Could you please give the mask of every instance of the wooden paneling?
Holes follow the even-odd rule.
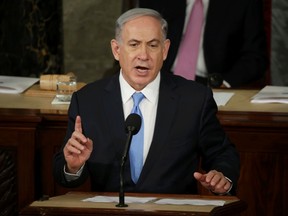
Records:
[[[16,184],[17,192],[17,200],[14,201],[18,204],[18,210],[22,208],[32,202],[36,198],[34,197],[35,191],[35,177],[34,172],[35,160],[35,145],[36,127],[39,122],[39,118],[37,116],[33,116],[30,112],[23,113],[19,110],[14,110],[12,113],[11,110],[7,110],[3,109],[0,115],[0,149],[3,151],[9,151],[13,157],[13,162],[15,165],[16,175],[15,177],[17,185]]]
[[[265,215],[269,216],[280,215],[288,215],[288,209],[286,206],[288,202],[287,186],[288,178],[288,106],[279,104],[257,105],[249,103],[250,99],[257,91],[253,90],[246,91],[235,91],[235,96],[230,100],[228,105],[219,108],[218,117],[229,137],[236,146],[240,153],[241,161],[241,173],[238,185],[237,196],[248,204],[248,210],[241,216],[260,215]],[[15,164],[17,196],[18,210],[31,202],[40,198],[44,195],[54,196],[66,193],[71,190],[57,185],[53,179],[52,172],[52,165],[53,155],[60,149],[65,135],[67,123],[67,109],[63,109],[63,106],[56,106],[52,107],[49,99],[38,98],[42,101],[37,103],[37,99],[30,97],[24,98],[17,96],[17,100],[21,100],[35,106],[39,104],[40,108],[22,109],[5,108],[0,108],[0,149],[9,151]],[[80,191],[89,191],[90,187],[90,181],[86,184],[79,188],[73,189]],[[44,106],[46,107],[51,106],[46,111],[41,108]],[[203,193],[208,192],[203,190]]]
[[[241,216],[260,215],[287,215],[288,211],[285,203],[288,203],[288,197],[285,191],[288,191],[287,183],[288,179],[288,118],[287,114],[281,113],[261,113],[219,112],[219,118],[230,139],[236,146],[240,153],[241,163],[241,172],[238,185],[237,196],[248,204],[248,210]]]

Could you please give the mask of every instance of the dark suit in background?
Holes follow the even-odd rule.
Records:
[[[210,0],[206,19],[206,23],[204,31],[203,41],[204,57],[208,74],[214,73],[218,73],[233,87],[240,87],[251,83],[263,77],[267,69],[268,63],[266,43],[262,5],[262,0]],[[171,44],[168,57],[164,63],[163,68],[164,71],[170,71],[176,57],[182,36],[186,11],[186,0],[139,0],[139,6],[154,9],[161,13],[168,23],[168,37],[171,41]]]
[[[199,169],[199,156],[201,154],[203,169],[207,171],[215,169],[231,179],[235,187],[230,191],[235,193],[235,189],[239,175],[239,155],[225,134],[216,117],[217,107],[213,99],[211,90],[199,84],[168,73],[162,73],[161,77],[157,112],[154,135],[149,152],[138,182],[134,184],[130,177],[130,167],[128,159],[125,168],[125,191],[133,192],[170,193],[197,193],[197,183],[193,176],[194,171]],[[54,164],[54,175],[57,182],[64,186],[69,187],[80,186],[90,174],[92,191],[119,191],[119,182],[120,164],[126,139],[123,111],[119,80],[119,73],[110,78],[97,81],[84,87],[73,95],[69,110],[69,119],[67,132],[64,145],[71,136],[74,130],[75,119],[77,115],[81,115],[83,134],[93,140],[93,150],[91,156],[85,164],[82,175],[77,180],[70,182],[66,181],[63,170],[65,161],[62,149],[55,157]]]

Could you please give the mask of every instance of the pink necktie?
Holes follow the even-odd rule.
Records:
[[[174,73],[181,76],[191,80],[195,80],[195,75],[197,60],[198,59],[199,47],[203,22],[203,5],[202,0],[195,0],[190,16],[187,26],[185,34],[178,53],[178,56]]]

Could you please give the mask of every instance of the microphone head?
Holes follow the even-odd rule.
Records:
[[[131,132],[133,136],[134,135],[137,134],[141,127],[141,118],[138,114],[134,113],[131,113],[127,118],[125,122],[125,127],[127,132]]]

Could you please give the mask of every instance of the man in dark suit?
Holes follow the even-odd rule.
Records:
[[[198,57],[198,63],[196,73],[196,77],[201,81],[203,77],[206,77],[212,74],[220,75],[226,82],[226,87],[239,87],[246,86],[262,78],[266,71],[268,66],[267,50],[262,5],[262,0],[203,0],[205,14],[206,19],[204,25],[202,43],[202,56]],[[189,16],[190,10],[186,9],[193,4],[195,0],[139,0],[139,7],[150,8],[157,10],[167,21],[169,26],[168,37],[171,41],[171,45],[167,59],[164,63],[162,71],[173,71],[173,66],[181,43],[182,35],[185,34],[184,29],[186,16]]]
[[[88,84],[73,94],[68,114],[69,118],[67,132],[62,150],[55,155],[53,168],[56,181],[62,185],[68,187],[80,186],[90,176],[93,191],[119,191],[119,177],[121,160],[127,138],[124,121],[131,111],[133,104],[132,95],[136,92],[140,92],[145,96],[139,105],[142,113],[144,125],[144,141],[143,152],[139,157],[143,157],[143,168],[137,181],[132,180],[130,170],[132,164],[128,159],[124,169],[124,182],[125,191],[133,192],[166,193],[197,193],[197,180],[206,188],[217,194],[235,193],[239,172],[239,156],[235,148],[222,129],[216,116],[217,108],[210,89],[193,81],[167,73],[160,73],[160,70],[169,50],[170,42],[167,38],[167,23],[158,12],[148,9],[131,9],[118,18],[116,25],[116,37],[111,42],[112,51],[116,60],[120,62],[121,70],[117,75]],[[205,173],[199,172],[200,158],[202,167]]]

